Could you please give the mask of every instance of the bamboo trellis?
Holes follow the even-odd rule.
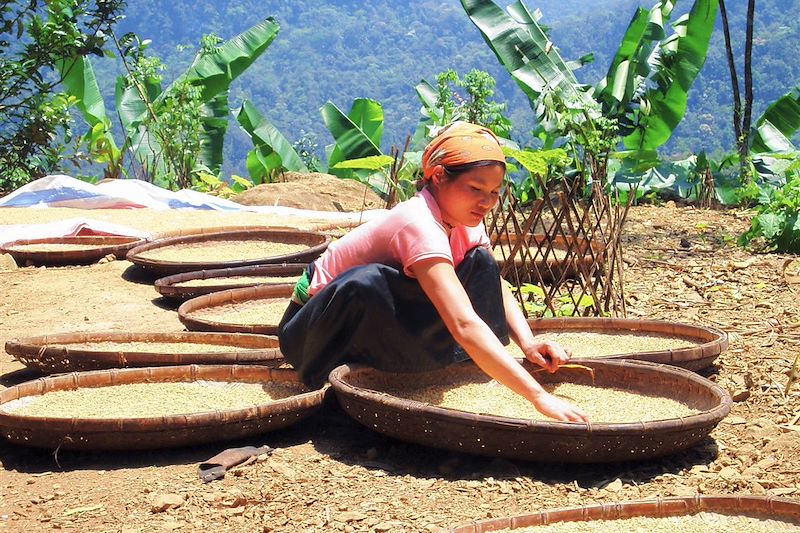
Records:
[[[509,187],[505,188],[496,208],[487,217],[486,224],[495,254],[501,266],[501,275],[510,282],[526,314],[600,316],[626,317],[623,282],[623,255],[621,233],[630,205],[612,201],[600,186],[593,186],[588,196],[583,196],[580,181],[563,178],[539,182],[543,197],[523,206],[515,197]],[[524,290],[531,285],[539,286],[537,291]]]

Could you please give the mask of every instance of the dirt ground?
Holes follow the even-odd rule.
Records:
[[[730,391],[736,399],[731,413],[700,446],[656,460],[598,465],[570,465],[504,460],[442,451],[390,439],[361,426],[333,407],[287,430],[237,442],[161,451],[98,453],[29,449],[0,440],[0,531],[19,532],[62,530],[94,532],[209,531],[374,531],[379,532],[434,531],[475,520],[528,513],[542,509],[647,498],[701,494],[753,494],[800,498],[800,383],[784,394],[791,364],[800,350],[800,285],[782,269],[789,256],[749,254],[732,243],[747,226],[746,213],[710,211],[670,205],[633,207],[624,234],[627,315],[720,327],[730,334],[730,346],[704,374]],[[182,331],[176,312],[128,262],[116,261],[83,267],[42,268],[30,267],[0,271],[0,346],[14,337],[73,331]],[[70,210],[0,209],[0,226],[82,215],[147,228],[183,229],[196,225],[265,223],[264,217],[203,212],[201,221],[191,213],[157,212],[146,210],[86,212]],[[207,484],[198,480],[197,464],[228,447],[266,444],[276,449],[273,454],[233,469],[224,479]],[[0,389],[38,377],[0,349]],[[292,219],[286,225],[315,227],[315,222]],[[791,262],[788,271],[799,269],[800,261]]]

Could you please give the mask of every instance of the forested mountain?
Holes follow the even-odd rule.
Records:
[[[535,118],[523,93],[508,76],[465,13],[458,0],[244,0],[220,1],[196,0],[129,0],[126,19],[120,24],[119,32],[130,31],[152,41],[151,50],[167,65],[166,82],[189,65],[202,35],[213,33],[226,40],[270,15],[282,26],[277,37],[264,54],[232,85],[231,108],[237,107],[248,97],[288,139],[295,141],[305,133],[314,136],[321,148],[332,141],[318,110],[328,100],[347,113],[354,98],[367,97],[380,101],[385,112],[384,149],[402,144],[419,119],[420,104],[413,87],[423,79],[434,83],[437,74],[451,67],[462,76],[474,68],[487,71],[499,82],[494,100],[508,104],[516,138],[526,140]],[[604,75],[637,5],[651,8],[656,0],[542,0],[525,2],[526,7],[542,11],[541,23],[551,28],[551,38],[567,61],[593,51],[596,61],[576,72],[580,81],[594,86]],[[686,117],[661,155],[668,157],[704,150],[715,154],[733,149],[730,82],[719,16],[708,59],[691,93]],[[795,16],[800,10],[800,0],[760,0],[757,4],[753,60],[756,119],[769,103],[800,82],[800,20]],[[246,175],[244,159],[251,142],[234,122],[226,139],[226,172]],[[733,38],[741,61],[746,1],[728,1]],[[98,66],[106,95],[113,95],[113,67]],[[691,0],[678,0],[673,20],[691,7]]]

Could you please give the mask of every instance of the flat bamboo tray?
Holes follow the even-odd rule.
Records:
[[[265,304],[283,302],[287,307],[293,290],[293,285],[258,285],[256,286],[226,290],[197,297],[184,302],[178,309],[179,320],[191,331],[209,331],[232,332],[277,335],[280,316],[271,322],[236,323],[198,316],[198,312],[202,312],[225,306],[249,305],[261,302]]]
[[[117,259],[124,259],[128,251],[138,245],[145,243],[145,239],[127,236],[105,236],[89,235],[85,236],[59,237],[32,239],[24,239],[7,243],[0,248],[0,253],[9,253],[19,265],[23,265],[29,262],[33,264],[49,266],[74,265],[84,265],[94,263],[112,253]]]
[[[278,366],[285,362],[279,348],[277,338],[263,335],[196,332],[152,333],[98,332],[94,333],[69,333],[28,337],[9,340],[5,345],[6,352],[27,367],[47,374],[116,368],[200,364],[255,364],[267,366]],[[144,345],[151,344],[152,348],[109,350],[102,347],[92,348],[91,343],[135,343]],[[179,343],[218,345],[223,350],[199,349],[188,352],[175,349],[170,350],[170,345]]]
[[[575,362],[594,369],[594,378],[583,369],[563,368],[553,374],[538,371],[534,376],[540,383],[561,382],[589,384],[675,399],[690,405],[700,413],[680,418],[633,423],[589,424],[514,418],[466,412],[393,396],[382,391],[408,383],[409,375],[383,372],[359,365],[344,365],[332,370],[329,380],[343,409],[353,418],[373,430],[395,438],[433,447],[497,457],[550,462],[595,463],[647,459],[677,452],[693,445],[708,436],[711,431],[730,411],[732,400],[724,389],[697,374],[677,367],[630,360],[597,361],[586,359]],[[455,382],[460,378],[482,372],[471,361],[435,371],[413,375],[414,383],[422,386]],[[526,363],[524,367],[532,372],[537,369]]]
[[[674,517],[687,516],[702,512],[710,512],[734,516],[776,520],[800,529],[800,501],[782,498],[748,495],[697,495],[690,497],[676,497],[586,505],[579,507],[551,510],[545,510],[530,514],[484,520],[457,526],[447,530],[451,533],[485,533],[490,531],[511,530],[569,522],[589,522],[603,520],[622,520],[637,517]],[[623,531],[624,526],[614,530],[609,523],[608,531]],[[709,527],[709,531],[713,531],[714,527]]]
[[[128,260],[151,273],[162,276],[187,272],[267,264],[296,263],[307,263],[315,259],[325,250],[332,239],[328,234],[282,229],[254,229],[252,230],[208,232],[158,239],[131,249],[127,254]],[[302,245],[307,247],[302,251],[264,257],[229,260],[183,261],[176,261],[145,257],[144,255],[153,251],[176,246],[201,243],[213,248],[215,242],[227,242],[229,241],[247,241],[270,242]]]
[[[121,369],[80,372],[42,378],[11,387],[0,392],[0,431],[10,442],[27,446],[50,449],[111,450],[153,449],[197,445],[218,441],[238,439],[286,428],[306,418],[321,408],[329,387],[246,408],[219,410],[200,413],[138,418],[90,418],[36,417],[16,415],[3,409],[4,404],[25,397],[42,395],[48,392],[139,383],[213,381],[236,383],[255,383],[276,382],[301,384],[297,375],[293,370],[250,365],[189,365],[152,368]]]
[[[673,365],[696,371],[709,367],[728,346],[728,337],[725,332],[716,328],[668,321],[591,317],[562,317],[560,318],[547,318],[529,319],[528,323],[535,335],[550,333],[598,333],[610,335],[626,335],[631,334],[661,336],[668,338],[679,338],[691,342],[692,346],[662,350],[622,352],[618,354],[598,356],[597,359],[618,359],[625,358]]]
[[[510,234],[495,238],[493,245],[493,252],[501,270],[501,275],[509,279],[515,279],[513,272],[517,270],[516,275],[522,279],[530,279],[537,283],[541,275],[542,281],[549,282],[577,277],[581,270],[588,273],[593,263],[602,264],[604,260],[604,247],[600,244],[573,237],[554,236],[550,238],[552,245],[547,245],[547,237],[542,234],[530,235],[528,243],[522,243],[517,249],[518,235]],[[539,250],[529,248],[528,244],[539,246]],[[510,254],[515,250],[513,261],[509,261]],[[545,248],[552,247],[545,253]],[[522,270],[526,267],[527,271]]]
[[[284,263],[280,264],[252,266],[206,270],[176,274],[157,279],[154,284],[156,291],[166,298],[178,301],[182,301],[223,290],[261,285],[289,285],[293,287],[307,265],[306,263]],[[285,277],[286,281],[282,283],[277,281],[271,282],[260,282],[252,280],[243,280],[247,277],[259,277],[257,276]],[[208,284],[192,286],[181,284],[197,280],[209,280]]]

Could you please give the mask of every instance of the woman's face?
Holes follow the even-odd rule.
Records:
[[[443,172],[436,172],[433,177],[434,193],[444,221],[452,226],[459,225],[474,227],[483,221],[484,217],[495,205],[499,196],[505,172],[504,168],[499,165],[491,165],[474,168],[460,174],[452,179],[445,179]]]

